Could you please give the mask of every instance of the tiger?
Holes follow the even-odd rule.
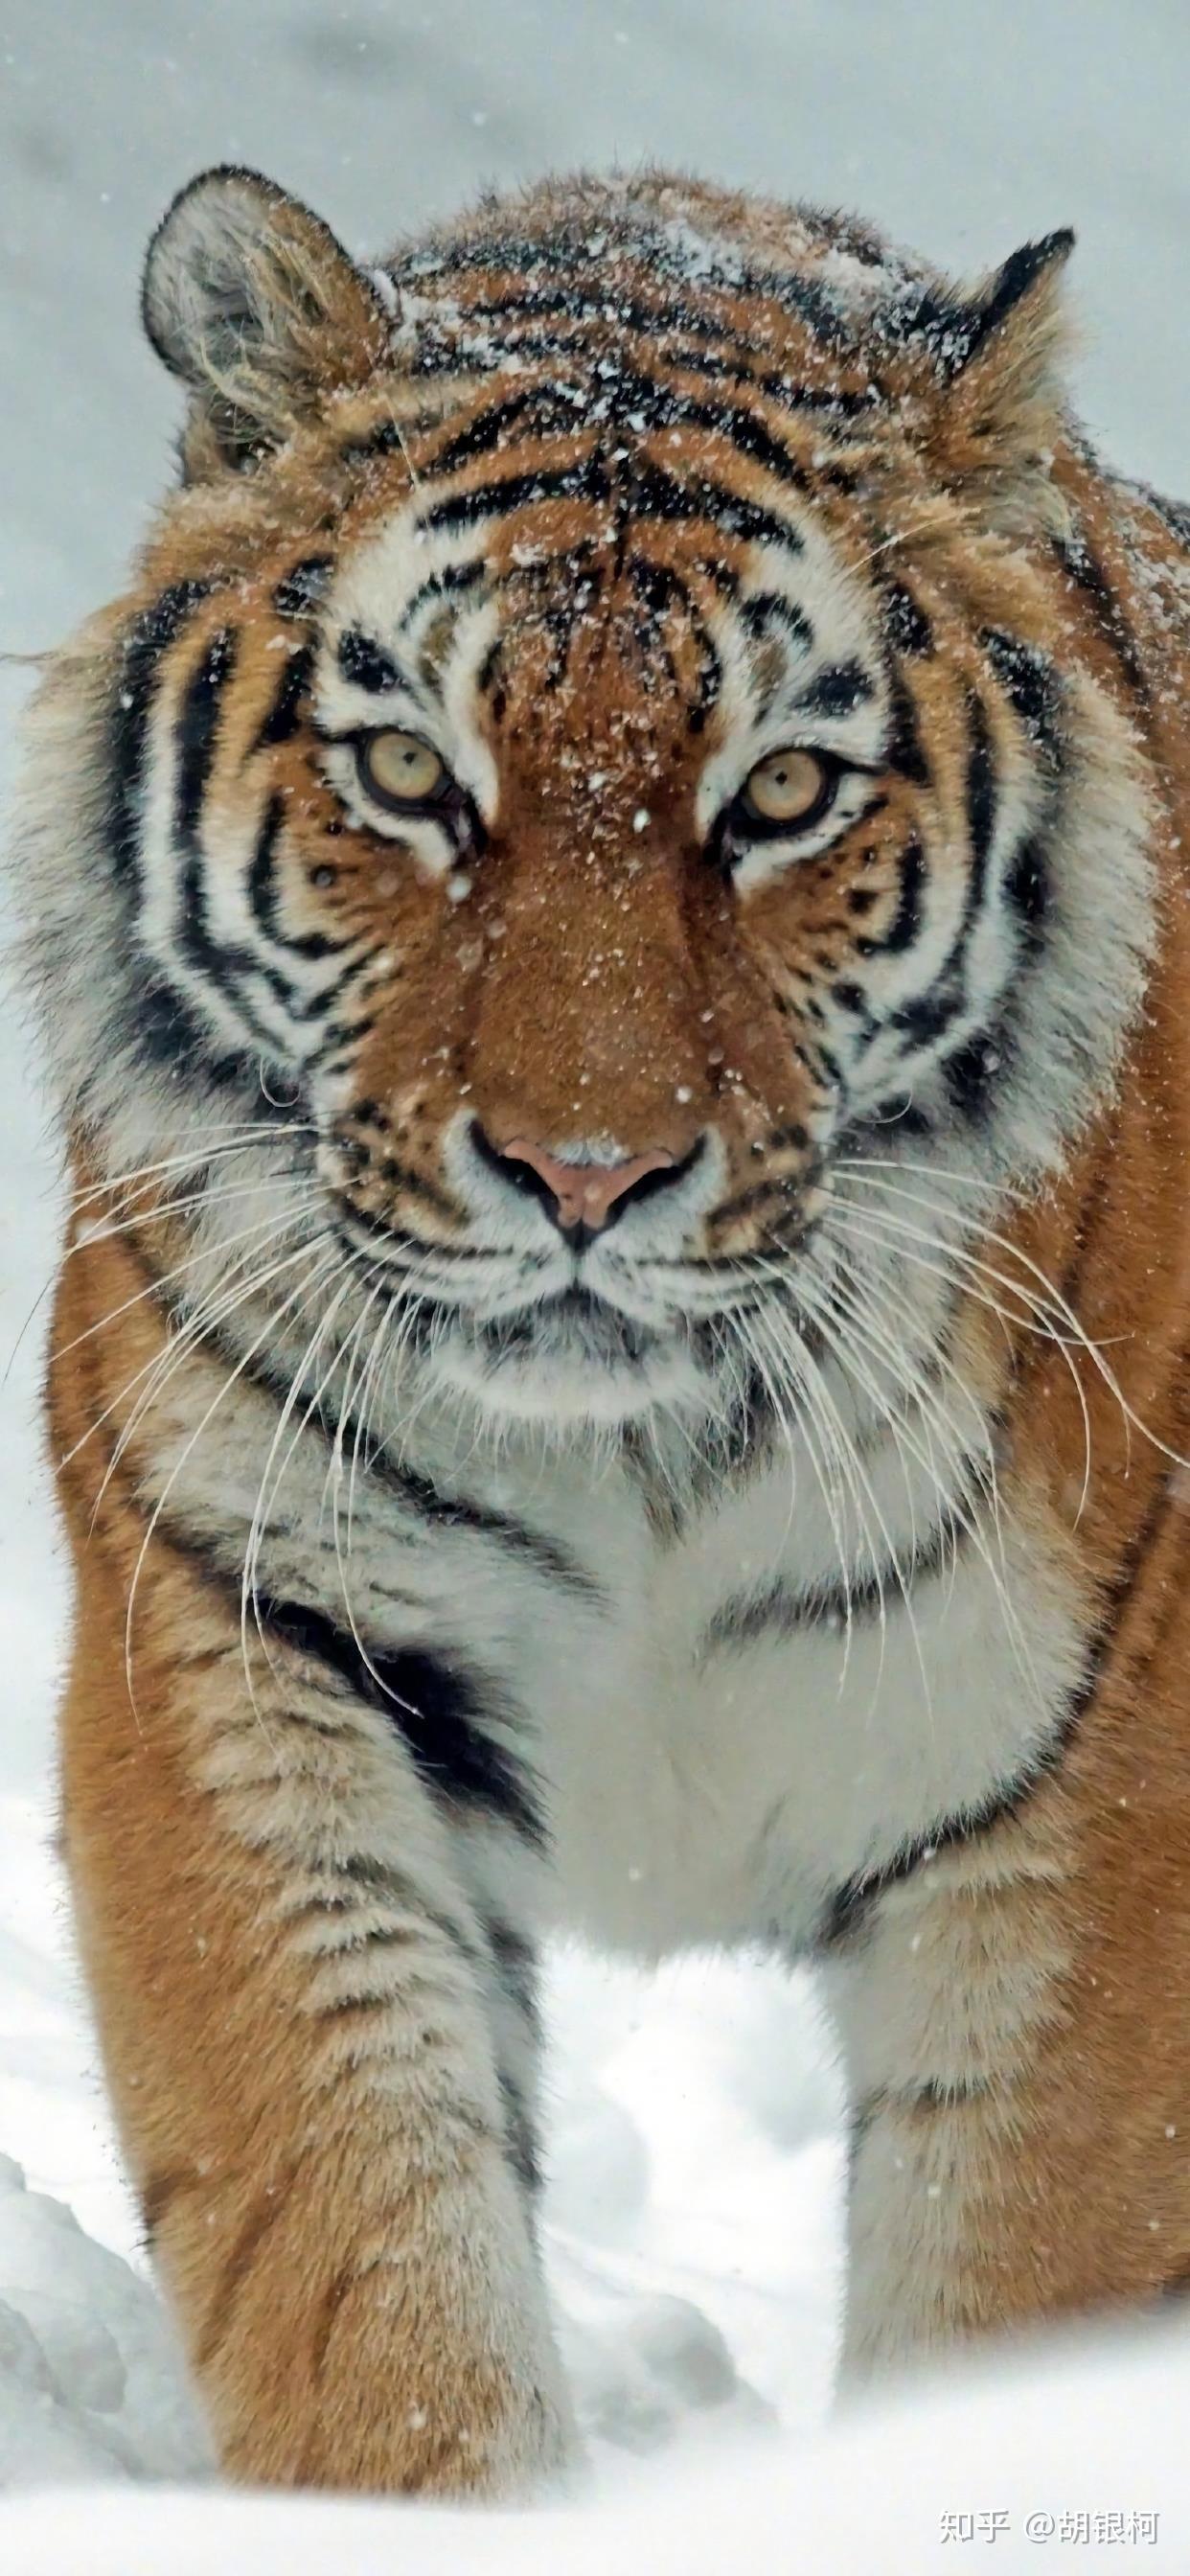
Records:
[[[1190,1605],[1186,1464],[1190,518],[1100,462],[1070,406],[1069,232],[1033,241],[966,286],[851,218],[658,171],[546,180],[413,236],[371,267],[274,182],[227,165],[184,188],[149,244],[142,296],[148,341],[186,394],[178,473],[120,595],[52,656],[28,713],[12,853],[25,979],[67,1148],[70,1205],[48,1355],[47,1420],[76,1592],[61,1724],[61,1844],[122,2152],[223,2473],[262,2484],[501,2498],[572,2477],[583,2454],[542,2281],[541,1962],[556,1935],[646,1964],[707,1948],[811,1966],[835,2028],[850,2109],[842,2384],[1098,2310],[1153,2310],[1190,2275]]]

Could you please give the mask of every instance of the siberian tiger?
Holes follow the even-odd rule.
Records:
[[[753,1944],[822,1966],[852,2095],[847,2369],[1106,2303],[1147,2303],[1190,2267],[1190,1707],[1184,1377],[1188,1273],[1187,520],[1096,462],[1063,397],[1062,233],[963,292],[854,222],[666,177],[546,183],[361,268],[303,206],[249,171],[217,169],[182,192],[149,247],[147,334],[190,395],[180,474],[123,595],[55,656],[31,715],[15,858],[29,970],[69,1142],[74,1204],[53,1329],[49,1414],[78,1593],[63,1729],[64,1844],[123,2146],[224,2464],[244,2479],[499,2494],[562,2468],[575,2442],[535,2245],[539,1943],[556,1926],[649,1961],[692,1944]]]

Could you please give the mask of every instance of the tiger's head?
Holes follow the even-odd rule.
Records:
[[[901,1161],[996,1182],[1050,1170],[1111,1072],[1138,988],[1143,863],[1127,731],[1110,694],[1071,651],[1062,578],[1078,455],[1061,416],[1059,279],[1070,237],[1030,245],[965,294],[854,226],[665,180],[548,187],[364,271],[305,208],[248,172],[217,171],[183,192],[150,245],[143,303],[150,340],[191,394],[181,479],[144,554],[136,585],[50,684],[32,789],[43,841],[55,805],[86,860],[43,904],[75,1050],[74,1111],[93,1132],[128,1124],[168,1153],[180,1119],[266,1119],[307,1134],[322,1213],[345,1259],[407,1306],[409,1344],[442,1385],[508,1414],[614,1419],[719,1401],[737,1321],[791,1296],[809,1327],[840,1261],[840,1178]]]

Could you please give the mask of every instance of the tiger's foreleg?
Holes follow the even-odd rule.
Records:
[[[385,1719],[338,1688],[284,1637],[253,1659],[254,1698],[247,1689],[237,1618],[188,1559],[154,1543],[139,1584],[129,1705],[123,1570],[97,1547],[81,1551],[77,1654],[64,1714],[65,1839],[86,1957],[127,2157],[224,2465],[242,2479],[355,2489],[512,2492],[564,2462],[572,2439],[533,2242],[531,2060],[534,2038],[528,1945],[469,1895],[456,1839]]]
[[[1131,1863],[1126,1886],[1112,1879],[1113,1814],[1104,1810],[1100,1840],[1072,1850],[1061,1784],[1037,1791],[1027,1815],[928,1862],[852,1926],[827,1969],[852,2087],[848,2286],[843,2363],[848,2383],[914,2357],[928,2360],[957,2339],[1014,2334],[1065,2318],[1147,2308],[1190,2270],[1190,2197],[1180,2145],[1187,2119],[1183,2008],[1172,1992],[1162,1949],[1179,1900],[1175,1873],[1154,1862],[1148,1879]],[[1136,1848],[1157,1853],[1156,1819]]]

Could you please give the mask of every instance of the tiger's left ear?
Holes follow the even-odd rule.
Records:
[[[239,467],[280,444],[335,391],[363,382],[382,357],[392,322],[377,289],[318,216],[275,184],[252,170],[222,166],[200,174],[174,200],[148,245],[143,279],[142,314],[148,338],[168,368],[188,386],[194,399],[183,451],[188,473],[202,477]]]
[[[1072,338],[1063,289],[1063,273],[1075,239],[1067,228],[1021,247],[969,296],[931,313],[916,335],[929,351],[932,378],[926,389],[921,424],[923,442],[944,481],[977,497],[990,523],[1010,530],[1061,514],[1049,477],[1053,448],[1062,430],[1066,365]]]

